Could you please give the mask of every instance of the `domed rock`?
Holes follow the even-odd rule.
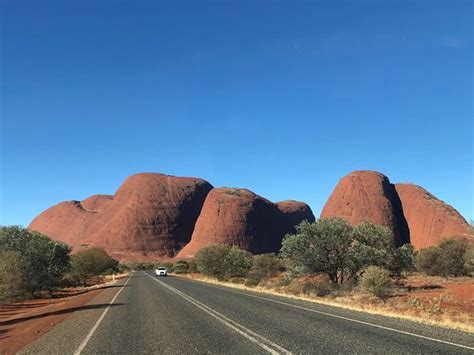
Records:
[[[472,229],[463,217],[451,206],[438,199],[421,187],[413,184],[395,184],[395,188],[401,201],[403,212],[409,227],[410,233],[410,241],[415,249],[419,249],[429,247],[438,244],[441,240],[456,236],[472,236]]]
[[[295,231],[294,227],[303,221],[306,220],[310,222],[314,222],[315,218],[310,207],[306,203],[298,201],[289,200],[278,202],[276,205],[283,215],[283,219],[282,221],[285,225],[286,233],[294,233]]]
[[[373,223],[389,227],[393,231],[396,245],[400,245],[409,242],[409,233],[406,221],[403,215],[401,205],[397,194],[393,185],[386,176],[378,172],[372,171],[354,171],[341,179],[325,204],[321,213],[321,218],[325,218],[333,216],[346,218],[352,225],[356,225],[364,221],[369,221]]]
[[[87,245],[100,246],[116,258],[125,260],[173,256],[174,252],[179,249],[190,240],[195,222],[199,214],[207,194],[213,187],[203,179],[177,177],[160,174],[145,173],[131,176],[123,183],[114,196],[94,195],[82,201],[64,202],[50,208],[34,219],[28,228],[47,234],[52,238],[66,242],[76,250]]]
[[[248,190],[232,188],[214,188],[208,195],[196,224],[191,240],[178,254],[177,258],[189,258],[194,256],[200,248],[214,244],[222,244],[235,245],[243,249],[257,254],[261,253],[276,252],[281,248],[281,242],[284,235],[294,231],[294,224],[298,224],[304,219],[315,220],[309,207],[303,203],[293,202],[282,203],[280,207]]]

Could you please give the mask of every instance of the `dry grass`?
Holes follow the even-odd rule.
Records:
[[[458,279],[449,281],[441,278],[423,276],[416,274],[407,279],[404,286],[395,289],[392,296],[385,302],[374,297],[360,292],[356,290],[348,291],[339,290],[319,298],[310,286],[308,291],[308,278],[295,279],[291,281],[286,280],[281,277],[274,278],[264,283],[263,286],[249,287],[242,283],[225,282],[206,277],[200,274],[186,274],[178,276],[206,282],[210,284],[221,285],[242,290],[249,290],[260,293],[287,297],[293,299],[301,300],[379,315],[402,319],[474,333],[474,295],[469,292],[474,286],[474,281],[469,278]]]

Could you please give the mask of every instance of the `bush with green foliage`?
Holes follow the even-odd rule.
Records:
[[[388,228],[364,222],[353,228],[345,219],[334,217],[317,220],[314,224],[306,221],[295,227],[298,232],[294,235],[287,235],[282,242],[281,255],[286,258],[294,274],[312,274],[323,273],[327,275],[332,282],[342,284],[348,280],[355,280],[365,268],[371,265],[384,267],[398,274],[411,266],[410,247],[405,246],[396,249],[393,244],[393,235]],[[396,259],[397,254],[404,255],[404,260]]]
[[[266,276],[276,276],[279,272],[284,270],[282,260],[272,253],[262,254],[253,256],[253,262],[252,271],[256,271],[261,273]]]
[[[199,250],[196,255],[196,261],[198,269],[202,274],[222,279],[227,278],[244,276],[248,273],[252,266],[252,254],[246,251],[244,251],[235,246],[231,246],[220,244],[205,247]]]
[[[465,257],[464,268],[466,272],[467,275],[471,277],[474,277],[474,247],[470,246],[466,252]]]
[[[224,261],[225,257],[228,253],[231,247],[227,245],[218,244],[205,247],[199,250],[196,254],[196,261],[198,269],[203,275],[215,277],[224,277],[225,273],[224,265]]]
[[[188,273],[189,269],[189,263],[185,260],[179,260],[174,264],[173,271],[174,273],[181,274]]]
[[[188,272],[192,273],[196,273],[199,272],[197,264],[195,260],[193,259],[188,261]]]
[[[16,275],[23,275],[21,284],[24,292],[33,296],[37,291],[50,290],[57,287],[63,275],[69,267],[69,258],[70,249],[66,244],[52,240],[45,235],[17,226],[12,226],[8,227],[0,227],[0,252],[10,252],[15,253],[17,261],[15,265],[22,268]]]
[[[470,246],[467,240],[460,238],[450,239],[442,240],[438,245],[419,250],[416,255],[416,268],[420,271],[424,272],[429,275],[435,276],[435,275],[447,277],[451,276],[454,277],[469,275],[469,263],[468,259],[472,253],[472,246]]]
[[[386,299],[390,295],[391,287],[390,272],[383,268],[376,266],[368,266],[365,270],[359,279],[359,285],[363,291],[370,293],[382,299]]]
[[[71,273],[78,281],[81,285],[87,285],[91,280],[99,275],[108,274],[118,270],[118,261],[109,256],[104,249],[97,247],[92,247],[78,252],[71,257]]]
[[[11,251],[0,251],[0,303],[5,303],[23,298],[25,295],[25,282],[26,276],[24,271],[25,269],[24,263],[19,253]]]
[[[224,259],[225,278],[239,277],[245,277],[252,267],[253,258],[252,254],[246,251],[242,250],[235,246],[232,246]]]

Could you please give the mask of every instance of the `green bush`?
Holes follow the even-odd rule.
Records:
[[[252,267],[252,254],[233,246],[219,244],[206,247],[199,250],[196,255],[196,261],[198,269],[202,274],[221,279],[226,279],[234,277],[241,277],[246,275]]]
[[[436,246],[420,249],[416,254],[415,261],[417,270],[425,273],[432,276],[436,275],[440,275],[442,272],[441,265],[437,262],[440,258],[441,252],[440,248]]]
[[[196,261],[198,269],[202,274],[208,276],[221,278],[225,276],[224,261],[225,257],[229,252],[231,247],[227,245],[218,244],[205,247],[199,250],[196,254]]]
[[[191,273],[195,273],[199,272],[197,264],[195,260],[193,259],[188,261],[188,271]]]
[[[391,289],[391,284],[390,275],[389,271],[383,268],[376,266],[369,266],[362,275],[359,280],[359,284],[361,289],[378,297],[378,298],[385,299],[390,295]]]
[[[465,257],[464,268],[467,275],[471,277],[474,277],[474,247],[470,246],[466,252]]]
[[[242,277],[246,275],[252,267],[252,254],[246,251],[242,250],[237,247],[233,246],[228,252],[224,259],[224,275],[226,278],[237,277]]]
[[[183,274],[188,272],[189,270],[189,264],[187,261],[183,260],[179,260],[174,264],[173,271],[178,274]]]
[[[263,276],[274,276],[284,269],[281,261],[276,255],[272,253],[256,255],[254,255],[253,260],[252,272],[257,272],[263,274]]]
[[[118,261],[109,256],[102,248],[94,247],[82,250],[77,253],[72,255],[71,260],[71,273],[78,281],[81,285],[87,285],[95,276],[106,274],[118,270]]]
[[[0,251],[0,303],[5,303],[23,298],[25,295],[25,280],[27,275],[24,274],[25,266],[20,254],[16,252],[8,251]]]
[[[416,255],[415,260],[417,270],[424,272],[429,275],[435,275],[447,277],[451,276],[455,277],[469,274],[469,262],[465,263],[469,257],[471,248],[465,239],[457,238],[442,240],[438,245],[419,250]]]
[[[60,280],[69,267],[69,258],[70,249],[66,244],[52,240],[45,235],[17,226],[0,227],[0,252],[15,252],[19,261],[14,265],[23,269],[17,273],[23,275],[23,291],[31,296],[39,291],[46,290],[51,290],[59,285]]]

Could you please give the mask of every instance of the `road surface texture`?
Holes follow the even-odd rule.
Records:
[[[223,354],[306,353],[329,354],[339,353],[378,354],[474,354],[474,337],[467,333],[418,324],[413,322],[356,312],[309,302],[227,288],[169,276],[158,278],[151,273],[136,272],[129,278],[122,281],[115,287],[106,289],[81,310],[74,312],[68,319],[21,351],[25,354],[181,354]]]

